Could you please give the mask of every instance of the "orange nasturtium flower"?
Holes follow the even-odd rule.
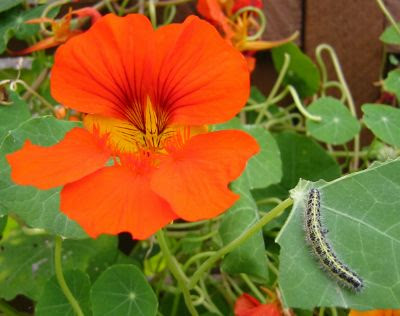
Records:
[[[145,239],[178,217],[190,221],[212,218],[229,208],[240,197],[228,189],[228,184],[242,173],[249,158],[259,150],[257,142],[248,134],[235,130],[208,132],[205,125],[227,121],[235,116],[245,103],[249,94],[249,73],[243,56],[221,38],[213,26],[192,15],[181,24],[172,24],[154,30],[146,16],[133,14],[122,18],[109,13],[97,22],[86,32],[71,39],[57,50],[51,76],[51,92],[55,99],[76,111],[88,113],[84,119],[84,128],[74,128],[57,144],[51,147],[36,146],[27,140],[22,149],[7,156],[12,169],[12,178],[16,183],[44,189],[62,186],[60,209],[82,226],[90,236],[94,237],[102,233],[114,234],[125,231],[130,232],[137,239]],[[115,164],[106,166],[111,156]]]
[[[260,26],[253,14],[255,12],[247,11],[239,14],[241,9],[245,9],[251,7],[262,9],[263,5],[262,0],[198,0],[197,5],[198,12],[206,19],[219,29],[223,37],[235,47],[243,53],[248,63],[249,70],[253,72],[255,65],[255,59],[253,56],[256,51],[267,50],[287,43],[293,40],[298,36],[297,32],[287,38],[276,41],[266,41],[252,38],[251,34],[259,31]]]
[[[400,316],[400,311],[399,309],[395,310],[390,309],[387,309],[383,310],[378,310],[364,311],[350,310],[349,316]]]
[[[96,9],[89,7],[80,9],[74,11],[70,10],[67,14],[60,19],[56,20],[49,18],[44,17],[30,20],[25,23],[29,24],[50,23],[53,35],[42,40],[31,46],[19,51],[9,52],[13,55],[23,55],[31,53],[40,50],[42,50],[54,47],[64,43],[71,38],[77,35],[82,33],[83,31],[79,29],[71,29],[71,20],[74,15],[80,18],[87,17],[91,17],[91,23],[93,24],[102,16]]]
[[[282,315],[279,304],[275,302],[270,303],[266,304],[263,304],[256,299],[252,296],[246,293],[244,293],[236,300],[234,308],[234,312],[235,316],[280,316]]]

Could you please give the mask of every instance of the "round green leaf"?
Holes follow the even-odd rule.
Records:
[[[310,113],[321,117],[322,121],[318,122],[307,119],[306,124],[307,131],[315,138],[326,143],[336,145],[345,143],[352,139],[360,130],[360,125],[357,119],[353,117],[346,106],[338,100],[331,97],[323,97],[312,103],[307,109]]]
[[[94,316],[113,315],[136,316],[151,316],[156,315],[157,311],[158,303],[157,299],[151,287],[142,272],[135,265],[114,265],[101,274],[92,286],[91,293],[91,299]]]
[[[400,148],[400,109],[395,108],[390,106],[379,104],[367,104],[362,106],[362,110],[364,113],[363,119],[368,128],[379,138],[385,142],[393,146]]]
[[[36,316],[74,316],[76,315],[69,302],[62,291],[55,276],[53,276],[46,284],[34,311]],[[80,270],[73,270],[71,271],[65,271],[64,276],[66,282],[74,297],[78,302],[84,315],[90,315],[90,300],[89,296],[90,286],[89,276]]]
[[[276,240],[281,245],[279,280],[283,300],[286,306],[311,309],[317,306],[334,306],[357,309],[390,309],[400,308],[400,229],[400,159],[382,163],[375,163],[368,169],[349,175],[328,183],[321,181],[314,183],[301,181],[291,193],[294,203],[290,216]],[[304,215],[308,193],[311,188],[319,188],[321,195],[321,215],[323,224],[328,231],[326,236],[339,259],[357,273],[363,279],[364,288],[359,294],[341,287],[326,272],[322,270],[310,251],[305,239],[304,226]]]

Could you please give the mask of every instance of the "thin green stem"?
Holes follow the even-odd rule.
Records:
[[[43,105],[44,105],[50,110],[54,113],[54,109],[52,104],[50,103],[38,93],[33,89],[24,81],[20,79],[16,79],[18,80],[10,80],[10,88],[12,91],[16,91],[16,86],[17,84],[21,84],[29,93],[33,95],[41,101]]]
[[[293,86],[289,85],[288,84],[287,88],[292,96],[293,99],[296,106],[302,115],[309,119],[313,121],[319,122],[323,119],[319,116],[310,114],[305,108],[302,103],[297,92]]]
[[[204,262],[200,266],[190,279],[189,288],[193,288],[197,283],[204,273],[211,268],[213,264],[221,258],[228,253],[232,251],[242,244],[258,231],[265,225],[275,218],[279,216],[283,213],[286,208],[293,204],[293,200],[290,198],[288,198],[265,215],[257,222],[244,232],[238,237],[222,248],[217,251]]]
[[[320,307],[319,312],[319,316],[323,316],[325,311],[325,307]]]
[[[199,226],[201,226],[207,223],[208,222],[207,220],[203,220],[203,221],[194,222],[182,223],[174,223],[167,226],[168,229],[172,228],[173,229],[190,229]]]
[[[332,316],[338,316],[338,314],[336,308],[332,307],[330,307],[331,312]]]
[[[262,109],[261,109],[256,119],[255,123],[256,125],[260,123],[262,119],[265,114],[267,106],[275,96],[279,89],[282,83],[290,64],[290,55],[285,53],[284,57],[284,61],[281,69],[277,79],[270,93],[267,98],[266,103],[265,101],[266,107]]]
[[[265,297],[261,292],[250,279],[247,274],[241,273],[240,275],[241,277],[253,293],[258,299],[261,303],[265,303],[266,302]]]
[[[260,21],[260,26],[256,33],[252,35],[246,37],[247,42],[248,41],[253,41],[259,39],[263,34],[265,30],[267,23],[266,18],[264,12],[260,9],[256,7],[252,6],[246,6],[237,11],[233,17],[233,20],[236,20],[240,15],[250,13],[248,12],[256,13]]]
[[[380,8],[386,17],[390,22],[399,35],[400,35],[400,29],[399,25],[398,25],[393,17],[386,7],[383,1],[381,0],[377,0],[377,3]]]
[[[321,68],[321,70],[324,69],[325,74],[323,77],[323,82],[325,83],[327,79],[326,68],[322,58],[322,53],[324,50],[328,52],[333,64],[339,81],[342,86],[344,95],[345,95],[351,113],[357,120],[357,115],[354,101],[349,89],[349,88],[344,76],[343,71],[338,58],[333,48],[329,45],[325,44],[320,44],[316,49],[316,57],[319,64]],[[357,170],[359,166],[360,137],[358,133],[354,139],[354,153],[355,153],[353,161],[352,170]]]
[[[62,267],[62,254],[61,256],[62,248],[62,236],[56,236],[55,239],[54,263],[55,265],[55,272],[57,280],[61,289],[71,306],[77,316],[84,316],[84,315],[80,307],[78,302],[73,295],[68,286],[64,278]]]
[[[183,268],[184,271],[188,271],[187,270],[191,264],[192,264],[198,260],[205,257],[208,257],[214,254],[216,252],[214,251],[206,251],[208,252],[204,252],[198,253],[194,255],[189,259],[187,261],[184,265]]]
[[[272,198],[266,198],[259,200],[256,201],[257,206],[258,205],[274,203],[275,204],[279,204],[283,201],[281,199],[274,197],[270,197]]]
[[[187,285],[188,283],[188,279],[176,259],[171,253],[165,237],[164,233],[161,228],[156,234],[159,245],[161,249],[166,260],[167,265],[170,271],[178,282],[179,287],[182,292],[187,307],[191,315],[198,316],[198,314],[194,306],[190,296],[190,291]]]

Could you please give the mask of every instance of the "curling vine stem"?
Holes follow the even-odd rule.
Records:
[[[159,245],[166,260],[167,265],[170,271],[177,281],[180,289],[181,290],[187,307],[190,312],[192,316],[198,316],[198,313],[195,308],[191,299],[190,291],[187,285],[188,283],[188,279],[176,259],[171,253],[164,234],[164,232],[161,228],[156,234]]]
[[[281,69],[277,79],[272,89],[265,102],[265,107],[261,109],[256,119],[255,123],[256,125],[260,123],[267,110],[267,108],[271,101],[274,97],[278,91],[286,74],[287,71],[290,64],[290,55],[285,53],[284,57],[284,61]]]
[[[267,21],[264,12],[258,8],[257,8],[253,6],[247,6],[242,8],[235,13],[232,20],[236,20],[239,16],[243,14],[247,14],[251,12],[256,13],[259,18],[260,22],[260,26],[256,33],[252,35],[247,35],[246,38],[247,41],[253,41],[259,39],[263,34],[265,30],[267,23]]]
[[[390,22],[398,34],[400,35],[400,29],[399,25],[398,25],[393,17],[386,7],[383,1],[381,0],[377,0],[377,3],[380,8],[386,17]]]
[[[61,256],[62,248],[62,237],[57,235],[55,238],[54,265],[55,263],[55,272],[58,283],[61,289],[71,306],[77,316],[84,316],[84,315],[78,302],[73,295],[68,286],[64,278],[62,267],[62,254]]]
[[[287,87],[293,99],[296,106],[302,115],[307,118],[313,121],[319,122],[323,119],[319,116],[313,115],[308,112],[303,105],[301,101],[297,92],[293,86],[289,85]]]
[[[289,197],[265,215],[257,222],[235,239],[217,251],[212,255],[204,262],[200,266],[190,279],[189,285],[189,289],[193,288],[197,283],[205,272],[209,270],[215,262],[221,258],[228,253],[235,249],[242,244],[258,231],[265,225],[275,218],[281,215],[287,208],[293,204],[293,200]]]
[[[322,52],[327,51],[331,59],[337,75],[339,81],[342,86],[344,95],[345,95],[351,114],[357,119],[357,115],[353,98],[351,94],[343,73],[339,60],[334,50],[330,45],[326,44],[320,44],[316,49],[316,59],[320,66],[322,74],[323,83],[327,82],[327,73],[325,64],[322,58]],[[358,133],[354,140],[354,157],[352,166],[350,166],[353,171],[357,170],[359,166],[360,137]]]

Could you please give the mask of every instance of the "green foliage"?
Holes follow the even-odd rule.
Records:
[[[239,236],[259,219],[257,207],[245,181],[242,177],[232,185],[232,190],[240,195],[240,200],[235,203],[223,217],[219,231],[224,244],[227,244]],[[250,237],[245,243],[224,257],[222,268],[225,272],[232,274],[244,273],[258,277],[266,280],[268,277],[267,258],[265,254],[265,249],[263,237],[261,232]]]
[[[314,94],[319,90],[320,82],[320,75],[317,67],[308,56],[301,52],[301,50],[294,43],[289,43],[272,49],[272,56],[275,68],[279,73],[284,63],[284,57],[287,53],[290,57],[290,64],[286,75],[283,82],[287,85],[293,85],[302,97],[312,96]]]
[[[317,306],[337,306],[358,309],[367,309],[400,308],[398,299],[400,295],[399,278],[400,231],[398,227],[400,220],[400,158],[386,163],[375,163],[369,169],[349,175],[328,183],[321,181],[314,183],[302,181],[290,193],[295,202],[288,221],[281,231],[277,240],[281,247],[280,264],[280,284],[285,305],[307,309]],[[327,237],[340,259],[361,276],[365,284],[364,290],[359,294],[338,286],[335,281],[319,268],[305,241],[303,226],[305,206],[308,191],[316,186],[321,192],[321,210],[323,223],[329,231]]]
[[[363,119],[368,128],[379,138],[385,142],[400,149],[400,109],[395,108],[390,106],[379,104],[366,104],[362,106],[362,110],[364,113]]]
[[[3,232],[7,224],[8,216],[0,216],[0,239],[1,239]]]
[[[61,139],[67,131],[78,125],[72,122],[60,121],[50,117],[42,117],[40,118],[33,118],[23,123],[15,129],[8,132],[8,136],[3,141],[0,148],[0,214],[8,214],[10,211],[17,215],[31,227],[42,228],[52,233],[57,233],[69,238],[83,238],[87,237],[78,224],[71,220],[65,215],[59,211],[59,193],[60,189],[40,190],[30,186],[16,186],[10,178],[10,168],[6,159],[5,155],[21,148],[26,139],[29,139],[32,143],[45,146],[52,145]]]
[[[388,77],[384,80],[383,87],[386,91],[390,92],[396,95],[397,98],[400,102],[400,69],[396,69],[389,72]]]
[[[22,3],[22,0],[2,0],[0,3],[0,13],[10,9]]]
[[[62,291],[57,281],[56,276],[54,276],[48,280],[44,287],[41,297],[39,299],[35,309],[35,316],[74,316],[75,312]],[[91,316],[89,290],[90,292],[90,281],[88,275],[79,270],[70,270],[64,272],[64,277],[71,292],[78,302],[85,316]]]
[[[158,303],[155,295],[142,272],[135,265],[114,265],[102,273],[92,286],[90,295],[92,304],[93,316],[110,315],[143,316],[151,316],[156,315]]]
[[[9,95],[10,97],[10,101],[13,103],[9,105],[0,105],[0,145],[3,141],[3,140],[10,130],[14,129],[27,120],[31,117],[31,114],[28,107],[27,103],[20,98],[16,93],[11,91]]]
[[[321,179],[327,180],[328,181],[340,177],[341,172],[338,164],[321,146],[311,139],[302,135],[289,132],[284,132],[274,136],[277,142],[281,153],[283,169],[283,177],[280,186],[287,190],[293,189],[300,178],[315,181]]]
[[[39,25],[28,24],[24,23],[27,21],[35,18],[39,18],[46,6],[38,6],[38,7],[25,11],[20,7],[16,7],[12,9],[0,13],[0,54],[4,52],[6,49],[8,41],[15,35],[18,39],[25,39],[30,37],[37,33],[39,29]],[[58,8],[57,10],[53,10],[47,15],[50,17],[54,17],[58,12]]]
[[[14,230],[8,237],[0,241],[0,265],[2,268],[0,274],[0,297],[7,299],[13,299],[17,294],[22,294],[34,299],[38,299],[46,282],[54,273],[53,254],[54,242],[53,237],[48,235],[28,235],[19,230]],[[100,253],[109,249],[116,249],[116,237],[103,236],[95,240],[91,239],[79,240],[66,240],[63,245],[63,267],[66,269],[79,269],[83,271],[89,268],[89,263],[91,259],[96,257]]]
[[[380,40],[386,44],[396,45],[400,45],[400,35],[393,25],[388,27],[387,27],[380,37]],[[399,25],[400,27],[400,24],[398,24]]]
[[[309,119],[306,120],[306,127],[308,132],[315,138],[326,143],[336,145],[345,143],[351,140],[356,135],[359,133],[361,127],[357,119],[353,117],[347,107],[338,100],[331,97],[323,97],[313,102],[307,109],[311,114],[319,116],[322,118],[322,122],[316,122]]]

